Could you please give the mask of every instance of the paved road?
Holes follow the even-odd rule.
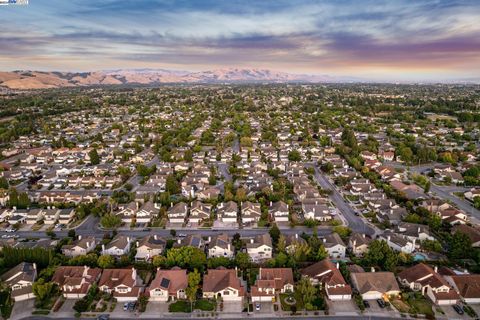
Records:
[[[284,318],[288,319],[292,318],[296,318],[308,320],[317,320],[320,318],[324,319],[341,320],[349,320],[353,318],[361,320],[380,320],[397,318],[399,317],[393,314],[390,316],[378,316],[374,315],[370,316],[365,315],[347,316],[298,316],[294,317],[290,315],[276,315],[254,314],[246,315],[248,314],[243,314],[238,316],[228,316],[228,319],[235,320],[244,320],[247,318],[254,318],[268,320],[278,320],[278,318]],[[148,315],[142,314],[141,318],[159,319],[163,318],[173,320],[182,320],[190,318],[194,318],[198,319],[198,314],[194,313],[190,314],[187,314],[175,316],[162,315],[162,318],[157,315]],[[24,319],[33,320],[42,320],[51,319],[53,318],[42,316],[32,316]],[[126,320],[131,320],[133,316],[129,317],[125,316],[119,317],[112,316],[111,319]],[[220,319],[222,318],[221,314],[213,318],[209,317],[203,317],[203,319]],[[64,320],[71,320],[71,318],[65,317],[56,317],[53,319]],[[77,318],[84,320],[90,320],[93,318]]]
[[[357,216],[352,208],[343,197],[337,189],[320,170],[316,165],[314,166],[315,172],[314,178],[320,186],[324,189],[328,189],[332,191],[330,198],[340,212],[347,221],[350,229],[355,232],[364,233],[369,235],[373,235],[376,233],[374,229],[368,225],[361,217]]]

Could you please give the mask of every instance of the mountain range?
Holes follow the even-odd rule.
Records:
[[[337,78],[324,75],[321,76],[317,75],[295,74],[273,71],[265,69],[241,68],[231,68],[207,71],[195,72],[167,70],[163,69],[125,69],[85,72],[64,72],[24,71],[0,72],[0,87],[18,90],[41,89],[83,86],[112,85],[126,85],[133,84],[152,85],[164,83],[253,83],[257,82],[280,83],[295,83],[345,82],[360,81],[355,79]]]

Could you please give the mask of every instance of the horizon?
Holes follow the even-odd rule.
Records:
[[[292,4],[287,1],[234,1],[226,3],[214,1],[184,1],[142,0],[134,2],[105,0],[64,2],[55,0],[47,4],[32,1],[26,6],[14,5],[0,6],[0,18],[5,22],[0,41],[0,70],[10,71],[17,70],[75,72],[135,69],[161,69],[192,72],[223,69],[264,69],[292,74],[358,78],[370,82],[444,82],[478,80],[480,72],[480,3],[473,1],[425,1],[421,3],[396,1],[371,2],[358,4],[350,0],[340,2],[328,1],[320,3],[304,0]]]

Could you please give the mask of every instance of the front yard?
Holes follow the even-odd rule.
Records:
[[[175,312],[188,313],[192,312],[191,303],[188,301],[183,300],[179,300],[174,302],[169,305],[169,312]],[[210,311],[214,311],[216,306],[216,302],[212,300],[202,299],[198,300],[193,303],[193,309],[195,310]]]
[[[407,292],[409,293],[403,293],[401,298],[390,301],[395,307],[398,311],[402,313],[417,314],[423,314],[428,317],[433,317],[434,313],[432,309],[432,303],[424,297],[419,293]]]
[[[295,306],[293,311],[300,311],[305,309],[310,311],[317,310],[325,310],[326,304],[324,299],[320,291],[316,293],[314,298],[311,303],[305,304],[302,296],[299,291],[295,291],[295,293],[291,294],[280,294],[279,296],[282,308],[282,310],[287,311],[292,311],[292,306]],[[289,299],[294,298],[290,303],[288,299]]]

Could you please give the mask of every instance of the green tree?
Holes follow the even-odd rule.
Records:
[[[279,229],[277,225],[277,224],[274,223],[270,229],[269,232],[270,235],[273,243],[275,246],[278,242],[279,238],[281,234]]]
[[[195,300],[198,289],[201,279],[201,275],[196,268],[194,271],[189,273],[188,276],[188,285],[186,289],[186,295],[192,306],[194,300]]]
[[[350,228],[343,226],[336,226],[334,227],[333,228],[333,232],[337,233],[341,238],[346,238],[350,236],[351,232],[352,232]]]
[[[235,263],[241,270],[245,270],[250,267],[251,263],[251,259],[248,253],[242,252],[238,252],[236,255],[235,259]]]
[[[104,269],[111,268],[114,266],[115,262],[114,258],[112,256],[108,255],[101,255],[98,259],[97,263],[100,268]]]
[[[177,266],[181,268],[187,268],[190,270],[196,269],[202,272],[205,268],[207,261],[205,253],[201,250],[195,247],[189,246],[182,246],[184,247],[174,248],[168,250],[167,255],[167,266],[172,267]]]
[[[4,177],[0,177],[0,189],[3,189],[8,190],[9,186],[9,184],[8,180]]]
[[[363,261],[365,265],[372,266],[379,266],[388,271],[393,271],[396,266],[398,261],[396,253],[389,247],[386,241],[382,240],[375,240],[371,242],[371,243],[367,252],[364,257]]]
[[[451,238],[447,245],[449,245],[448,256],[452,259],[463,259],[470,258],[472,253],[472,244],[470,238],[465,234],[460,232],[456,232]]]
[[[153,266],[158,268],[158,267],[162,268],[166,266],[166,258],[164,256],[158,255],[153,257],[152,262]]]
[[[293,150],[288,153],[288,159],[289,161],[293,161],[298,162],[296,161],[301,161],[302,159],[300,152],[297,150]]]
[[[48,299],[52,293],[54,288],[54,283],[50,282],[46,282],[43,278],[40,278],[39,280],[34,283],[32,289],[34,294],[39,301],[42,302],[46,301],[46,299]]]
[[[110,214],[105,214],[101,219],[101,225],[106,228],[115,228],[121,225],[122,221],[121,222],[121,218],[116,215]]]
[[[180,186],[177,180],[174,175],[170,174],[169,174],[166,179],[166,181],[165,190],[170,194],[176,194],[180,193]]]
[[[100,163],[100,158],[96,149],[94,147],[88,154],[90,159],[90,163],[93,165],[96,165]]]
[[[315,296],[316,290],[312,283],[311,282],[307,277],[302,277],[298,283],[297,284],[296,289],[300,294],[303,300],[304,304],[304,305],[309,304],[312,302]]]

